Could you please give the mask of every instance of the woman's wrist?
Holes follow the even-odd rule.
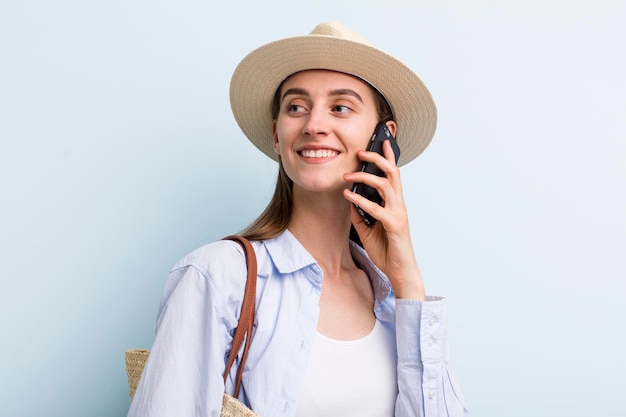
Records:
[[[406,278],[402,278],[393,280],[390,278],[396,299],[403,299],[425,301],[426,299],[424,283],[418,268],[416,267],[414,271],[407,273]]]

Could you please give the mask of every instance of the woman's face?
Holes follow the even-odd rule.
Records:
[[[343,179],[343,173],[357,171],[359,167],[358,150],[365,149],[378,121],[378,112],[371,87],[360,79],[343,73],[323,70],[309,70],[292,75],[282,85],[280,93],[280,105],[278,114],[273,126],[274,150],[280,156],[284,169],[295,185],[311,191],[340,191],[348,186]],[[392,134],[395,134],[395,123],[389,122]]]

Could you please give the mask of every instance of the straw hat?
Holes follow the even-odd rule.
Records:
[[[271,110],[273,97],[277,89],[285,79],[296,72],[312,69],[327,69],[354,75],[366,81],[380,91],[390,104],[397,126],[396,138],[401,149],[401,155],[398,165],[403,165],[417,157],[430,143],[436,128],[437,111],[431,95],[419,77],[406,65],[387,53],[373,46],[359,34],[336,22],[326,22],[318,25],[309,35],[286,38],[262,46],[248,54],[237,66],[231,79],[230,97],[233,114],[242,131],[255,146],[272,159],[279,159],[274,151],[271,132],[272,122]]]

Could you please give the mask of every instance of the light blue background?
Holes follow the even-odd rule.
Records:
[[[426,1],[213,2],[192,0],[122,1],[2,1],[0,8],[0,416],[124,416],[129,403],[123,357],[124,349],[151,346],[158,300],[168,271],[179,258],[196,247],[241,229],[263,209],[273,190],[276,166],[247,143],[231,116],[228,98],[229,77],[239,60],[254,47],[277,38],[308,33],[321,20],[340,20],[406,62],[422,76],[439,104],[439,126],[434,142],[416,162],[402,169],[414,241],[430,293],[448,296],[452,363],[474,416],[626,416],[626,325],[626,110],[625,5],[623,1]]]

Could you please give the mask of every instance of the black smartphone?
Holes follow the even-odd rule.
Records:
[[[379,122],[376,127],[368,146],[367,150],[383,155],[382,149],[384,141],[389,140],[391,144],[397,164],[400,154],[400,150],[398,145],[388,128],[385,122]],[[382,205],[383,199],[374,188],[362,183],[355,183],[352,188],[352,191],[363,196],[368,199]],[[367,172],[381,177],[385,175],[374,163],[364,162],[361,168],[361,172]],[[376,219],[374,218],[357,205],[355,206],[359,214],[368,226],[372,226],[376,223]]]

